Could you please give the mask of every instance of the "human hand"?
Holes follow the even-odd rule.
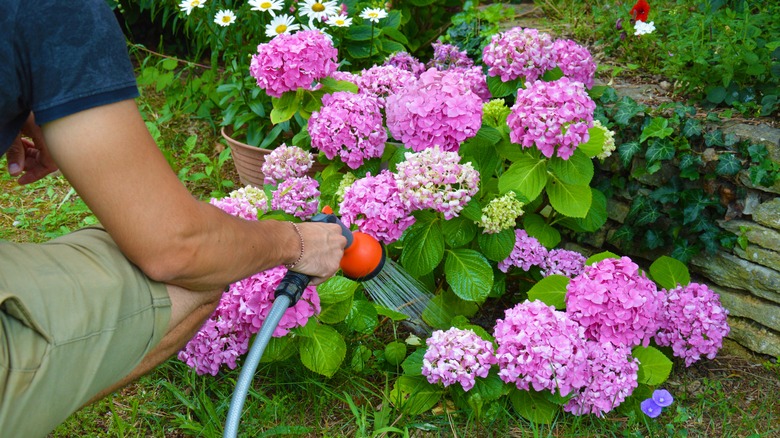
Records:
[[[40,127],[35,122],[34,115],[31,113],[23,126],[21,132],[12,143],[6,154],[9,174],[14,177],[18,177],[18,183],[24,185],[37,181],[58,170],[58,166],[51,157]]]
[[[336,224],[317,222],[306,222],[296,224],[300,232],[300,236],[303,242],[303,251],[300,261],[296,263],[292,270],[303,273],[311,277],[310,284],[315,285],[320,284],[335,274],[338,270],[346,243],[346,239],[342,234],[341,227]]]

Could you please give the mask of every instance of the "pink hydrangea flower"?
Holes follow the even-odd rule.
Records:
[[[271,153],[267,155],[261,169],[265,177],[264,184],[275,184],[279,181],[283,181],[290,178],[299,177],[304,175],[312,168],[314,161],[312,154],[296,146],[289,146],[282,144],[274,149]]]
[[[465,50],[461,51],[458,47],[453,45],[437,41],[431,44],[434,51],[433,58],[429,61],[427,68],[435,68],[439,70],[447,70],[453,68],[469,68],[473,66],[474,62],[468,56]]]
[[[525,230],[521,229],[515,229],[516,241],[512,251],[506,259],[498,263],[497,267],[503,272],[507,272],[512,266],[517,267],[527,271],[533,266],[538,266],[543,264],[548,254],[548,250],[534,237],[529,236]]]
[[[583,326],[589,339],[601,342],[609,341],[616,345],[632,347],[640,344],[647,346],[656,332],[663,305],[663,298],[656,286],[627,256],[620,259],[608,258],[586,267],[583,273],[573,279],[568,283],[566,295],[566,311],[572,319]]]
[[[194,369],[199,374],[207,374],[216,375],[224,364],[231,369],[237,368],[236,360],[248,351],[250,338],[259,331],[271,308],[274,298],[274,290],[288,270],[283,267],[276,267],[231,284],[228,290],[223,295],[215,311],[196,334],[178,354],[178,358]],[[305,325],[310,317],[321,312],[320,302],[314,286],[308,286],[304,291],[300,300],[286,311],[273,333],[274,338],[286,335],[291,328]]]
[[[396,93],[387,97],[385,108],[388,128],[393,137],[415,151],[419,151],[437,146],[446,151],[457,151],[463,141],[476,135],[482,124],[482,99],[473,93],[461,74],[454,72],[429,69],[415,83],[410,83]]]
[[[344,193],[340,207],[341,221],[348,226],[352,224],[357,225],[359,231],[363,232],[386,244],[389,244],[399,239],[404,231],[416,221],[403,202],[393,174],[387,170],[383,170],[376,176],[369,175],[354,182]]]
[[[279,183],[276,190],[272,192],[272,198],[271,207],[275,210],[279,210],[304,220],[308,220],[317,213],[318,201],[320,194],[318,182],[309,176],[290,178]]]
[[[466,83],[473,93],[480,97],[483,103],[487,102],[492,99],[492,94],[488,88],[486,76],[483,72],[481,68],[477,66],[465,68],[455,68],[450,70],[461,74],[465,83]]]
[[[573,80],[581,82],[588,88],[592,88],[597,67],[588,49],[569,39],[558,39],[553,43],[552,54],[555,63],[561,70],[565,76]]]
[[[539,301],[525,301],[506,311],[505,318],[497,321],[494,331],[495,340],[498,346],[496,353],[499,369],[499,376],[505,383],[514,383],[518,389],[525,390],[532,388],[537,391],[548,390],[554,393],[558,390],[561,396],[565,396],[587,384],[587,353],[584,329],[565,314]]]
[[[696,283],[691,283],[686,286],[680,286],[666,292],[664,299],[664,311],[660,329],[654,338],[660,346],[671,346],[674,355],[684,359],[687,367],[705,356],[710,359],[714,358],[721,347],[723,338],[729,334],[730,328],[727,322],[728,310],[722,306],[718,295],[705,285]]]
[[[400,192],[400,196],[407,207],[412,210],[418,210],[431,208],[444,214],[445,219],[456,217],[469,201],[477,193],[479,186],[479,174],[469,162],[461,164],[459,155],[455,152],[442,151],[437,147],[419,152],[405,154],[405,161],[397,165],[396,181]]]
[[[337,70],[336,62],[338,53],[330,39],[318,30],[308,30],[289,34],[280,34],[267,43],[258,45],[257,54],[252,56],[250,67],[250,73],[256,80],[259,87],[265,90],[269,96],[281,97],[283,93],[301,88],[311,89],[313,83],[330,75]]]
[[[210,199],[210,204],[211,204],[232,215],[248,220],[257,220],[258,216],[257,206],[247,199],[245,198],[237,198],[227,197],[222,199],[214,198]]]
[[[391,65],[413,73],[418,78],[426,69],[425,65],[415,57],[406,52],[396,52],[388,57],[385,61],[383,65]]]
[[[345,81],[350,82],[354,84],[358,83],[359,76],[351,72],[343,71],[335,71],[330,75],[334,80],[341,81]]]
[[[360,93],[370,94],[376,97],[383,109],[385,105],[386,97],[399,91],[409,84],[415,82],[416,76],[409,71],[392,65],[383,65],[379,66],[373,66],[368,69],[364,69],[357,78],[357,83]]]
[[[585,267],[586,258],[578,252],[562,249],[554,249],[549,251],[547,255],[540,265],[541,269],[541,273],[544,277],[555,274],[559,275],[563,275],[571,278],[575,277],[583,272]]]
[[[555,68],[555,62],[552,56],[553,40],[548,34],[539,32],[535,29],[515,27],[507,31],[493,35],[491,41],[483,50],[483,63],[489,67],[487,75],[500,77],[502,81],[507,82],[519,78],[524,78],[527,83],[535,81],[548,70]]]
[[[510,129],[510,139],[524,148],[537,147],[548,159],[555,154],[566,161],[580,144],[588,141],[589,137],[588,129],[593,126],[593,114],[596,107],[595,103],[588,95],[582,83],[564,77],[552,82],[538,81],[532,83],[525,89],[518,90],[516,100],[506,121]]]
[[[579,415],[594,414],[599,417],[611,411],[618,406],[631,395],[638,385],[638,376],[639,360],[633,358],[629,347],[621,346],[616,347],[610,342],[601,343],[589,340],[586,345],[587,353],[587,378],[586,385],[574,394],[564,407],[564,411]]]
[[[457,383],[461,385],[465,391],[469,391],[474,385],[477,377],[486,378],[489,372],[491,365],[496,363],[497,359],[493,354],[493,347],[492,343],[481,338],[472,331],[455,328],[451,328],[446,331],[437,330],[426,340],[427,348],[423,360],[422,375],[426,376],[429,384],[442,383],[445,387]]]
[[[387,140],[387,134],[384,127],[379,102],[375,97],[367,94],[357,94],[346,92],[336,92],[324,95],[321,110],[313,112],[308,123],[308,131],[310,135],[312,147],[319,149],[330,159],[339,156],[343,162],[353,169],[360,167],[367,159],[381,157]]]

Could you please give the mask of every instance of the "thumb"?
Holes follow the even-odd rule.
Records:
[[[21,136],[17,136],[6,153],[8,168],[8,170],[11,176],[17,176],[21,174],[24,168],[25,160],[25,147],[22,141]]]

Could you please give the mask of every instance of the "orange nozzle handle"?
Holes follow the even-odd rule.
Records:
[[[368,280],[374,277],[380,272],[384,265],[386,257],[384,247],[380,242],[371,236],[361,232],[357,231],[353,233],[353,241],[351,245],[345,249],[340,265],[343,272],[348,278],[358,281],[363,281]]]

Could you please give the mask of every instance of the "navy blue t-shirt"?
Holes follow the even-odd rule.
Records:
[[[105,0],[1,0],[0,5],[0,157],[5,153],[31,111],[35,113],[36,123],[40,125],[91,108],[139,96],[123,33]]]

